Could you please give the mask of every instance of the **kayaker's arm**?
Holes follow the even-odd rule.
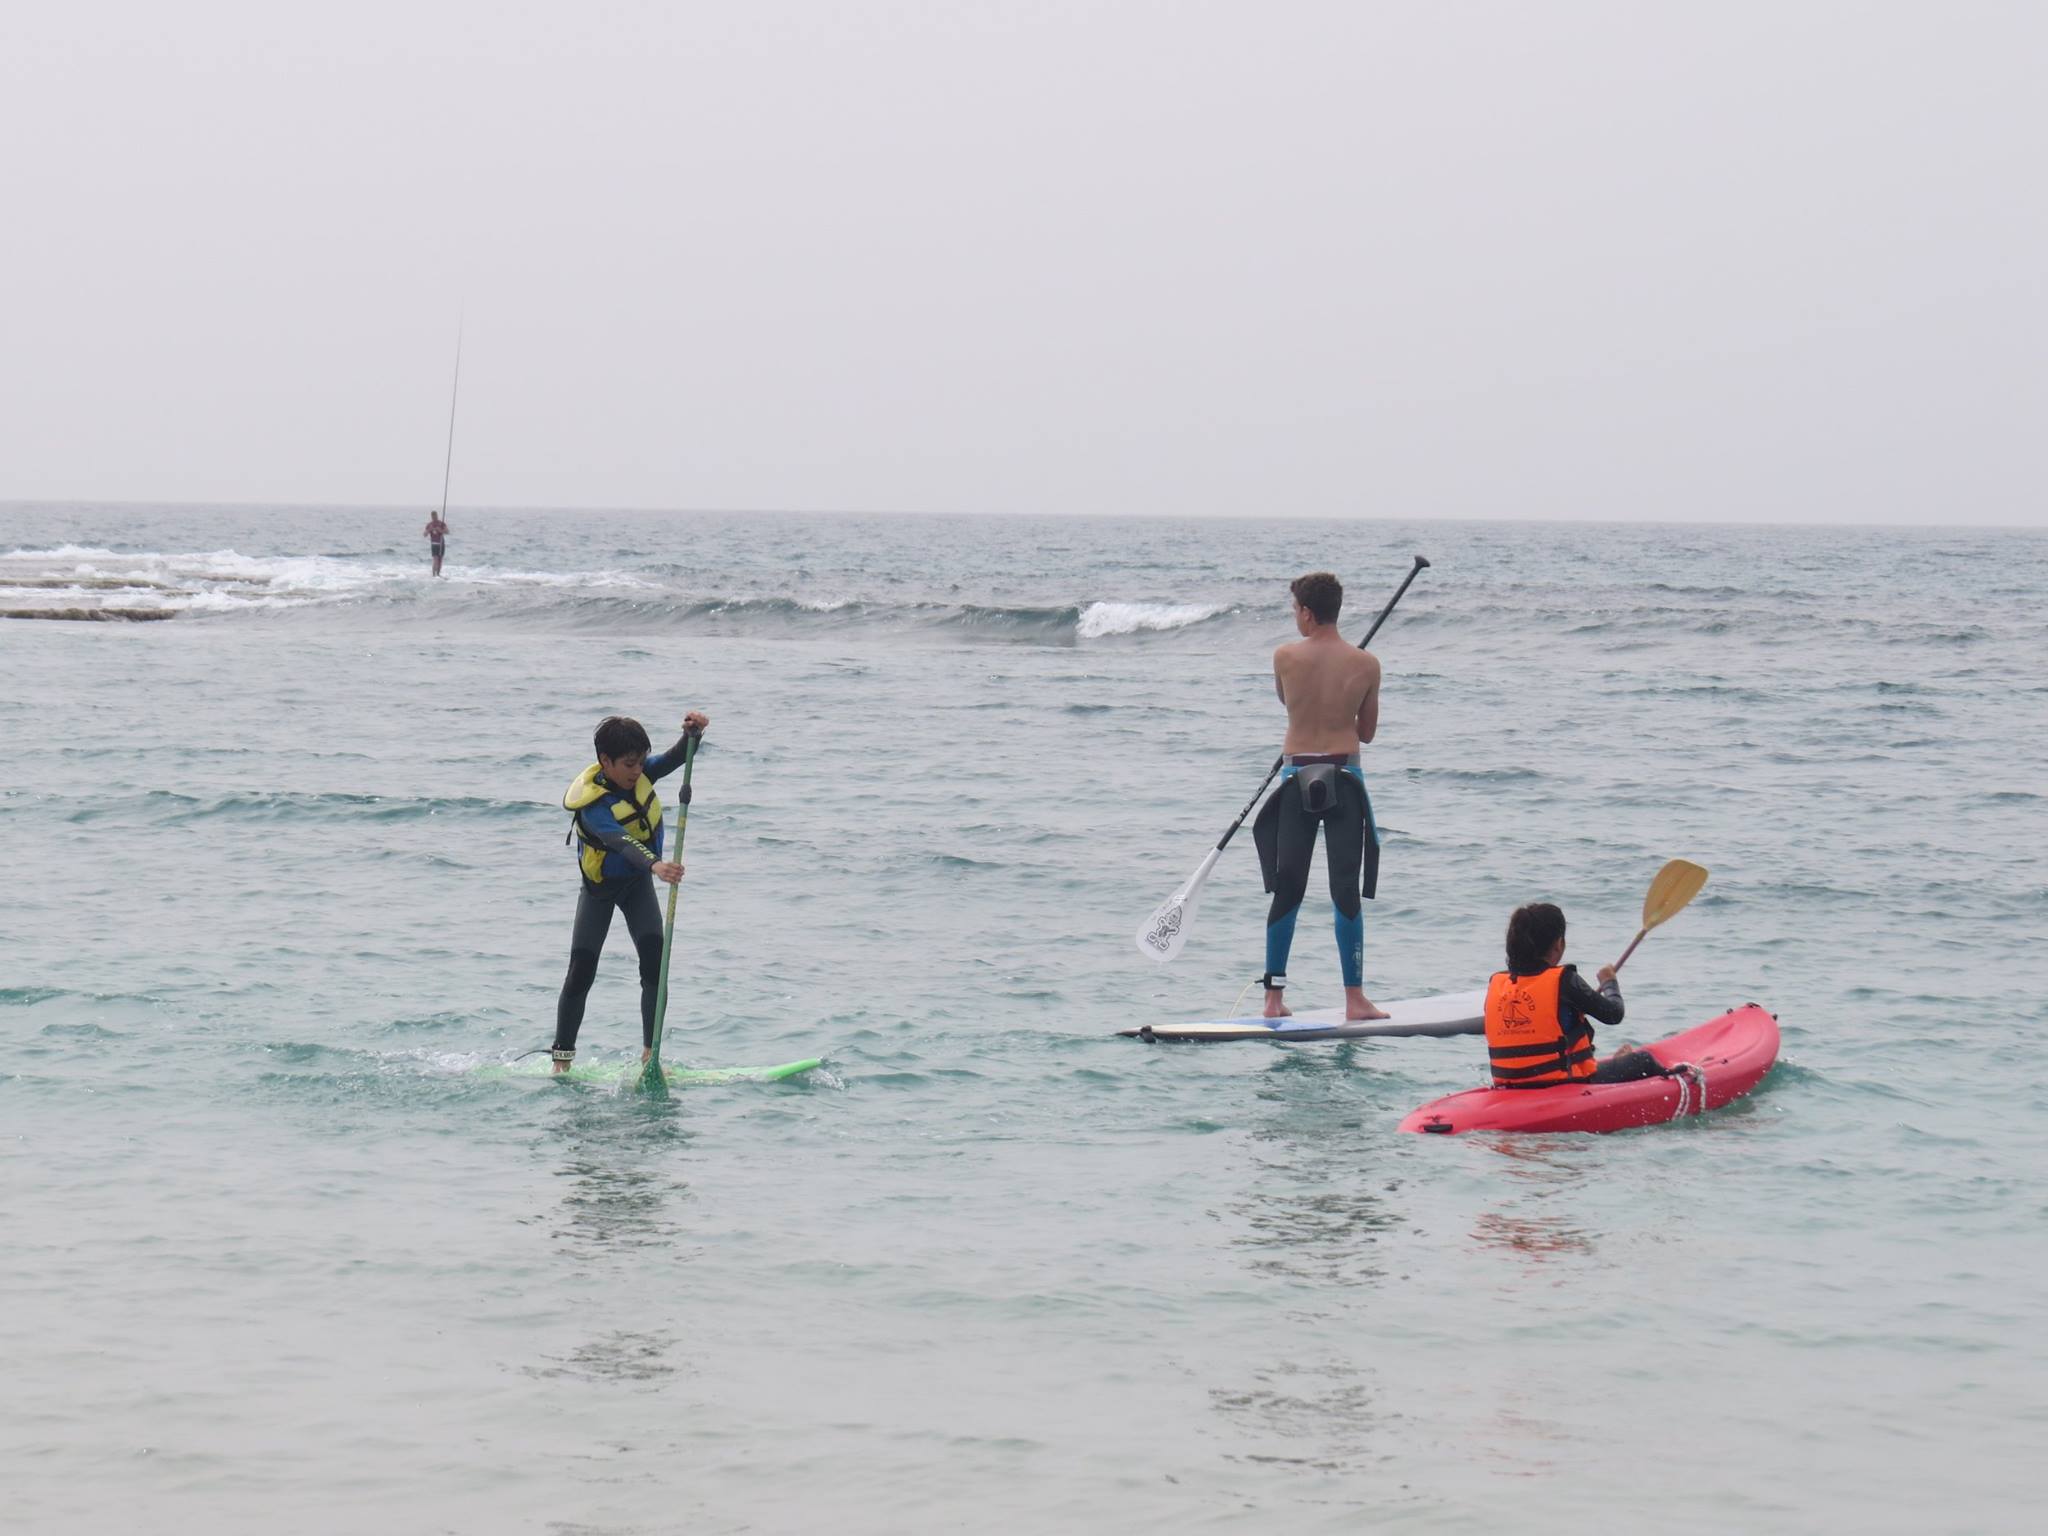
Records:
[[[1596,988],[1582,977],[1575,968],[1568,966],[1562,979],[1561,991],[1564,1002],[1584,1016],[1609,1026],[1618,1025],[1623,1021],[1625,1010],[1617,979],[1609,976]]]

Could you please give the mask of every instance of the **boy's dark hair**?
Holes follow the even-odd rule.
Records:
[[[601,721],[595,731],[594,742],[596,753],[601,758],[619,759],[634,755],[645,756],[651,749],[650,739],[641,724],[630,717],[612,716]]]
[[[1334,574],[1324,571],[1309,573],[1295,579],[1289,588],[1297,603],[1309,610],[1318,623],[1326,625],[1336,623],[1341,607],[1343,591],[1340,581]]]
[[[1549,951],[1566,933],[1566,919],[1560,908],[1552,903],[1542,902],[1521,906],[1511,916],[1506,933],[1506,969],[1516,976],[1533,975],[1547,969]]]

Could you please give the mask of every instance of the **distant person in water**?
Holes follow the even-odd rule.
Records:
[[[1597,973],[1598,988],[1586,983],[1575,966],[1563,964],[1567,923],[1560,908],[1549,902],[1520,906],[1510,917],[1506,935],[1506,969],[1492,976],[1485,1005],[1485,1028],[1493,1085],[1500,1088],[1546,1087],[1566,1083],[1614,1083],[1673,1075],[1651,1052],[1626,1047],[1603,1062],[1595,1059],[1592,1020],[1611,1026],[1621,1024],[1625,1012],[1614,967],[1604,965]]]
[[[678,883],[684,866],[662,858],[665,829],[661,804],[652,784],[684,763],[687,743],[708,727],[707,715],[693,710],[684,717],[683,733],[665,753],[649,756],[651,741],[637,720],[608,716],[595,730],[596,761],[574,779],[562,802],[574,819],[570,835],[577,846],[582,885],[574,923],[568,971],[559,999],[552,1060],[555,1073],[567,1071],[573,1062],[586,1001],[615,910],[623,914],[639,958],[644,1063],[651,1054],[662,949],[662,923],[652,882]]]
[[[1377,829],[1362,773],[1359,747],[1375,739],[1380,702],[1381,668],[1375,656],[1348,643],[1337,629],[1343,593],[1336,575],[1315,571],[1292,582],[1293,618],[1301,640],[1279,646],[1273,654],[1274,687],[1288,715],[1280,785],[1258,814],[1253,828],[1266,889],[1271,895],[1265,943],[1264,1015],[1270,1019],[1290,1015],[1283,996],[1297,916],[1305,896],[1318,827],[1322,833],[1348,1020],[1386,1018],[1362,990],[1363,934],[1362,900],[1375,896],[1379,858]]]
[[[425,527],[424,536],[429,539],[432,562],[431,574],[436,577],[441,575],[448,526],[439,511],[433,511]]]

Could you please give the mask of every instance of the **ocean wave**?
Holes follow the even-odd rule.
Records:
[[[117,552],[107,548],[66,543],[62,545],[41,549],[17,548],[0,555],[0,560],[53,560],[75,558],[116,557]]]
[[[1132,634],[1148,631],[1168,631],[1186,628],[1229,613],[1229,607],[1194,603],[1159,603],[1098,601],[1088,604],[1080,613],[1076,629],[1080,637],[1086,639]]]
[[[0,555],[0,609],[28,616],[29,609],[69,618],[126,617],[250,618],[302,610],[316,613],[367,605],[398,619],[493,619],[567,629],[634,628],[652,632],[768,633],[811,627],[954,631],[993,638],[1063,644],[1175,633],[1236,613],[1226,603],[1115,598],[1040,603],[849,591],[693,591],[638,571],[608,568],[580,571],[450,566],[442,579],[431,579],[420,562],[326,554],[248,555],[234,549],[125,552],[67,544]]]
[[[9,1006],[29,1007],[54,998],[70,996],[69,992],[47,987],[30,986],[26,987],[0,987],[0,1007]]]
[[[208,799],[167,790],[147,790],[125,802],[104,800],[80,806],[65,819],[74,822],[93,822],[107,817],[128,818],[135,800],[156,811],[159,824],[174,825],[218,817],[264,820],[352,819],[374,821],[404,820],[434,816],[522,816],[531,814],[544,802],[503,800],[472,796],[446,797],[410,797],[339,791],[319,792],[263,791],[233,792]]]
[[[485,598],[496,592],[662,592],[662,585],[630,571],[608,569],[574,572],[512,568],[450,567],[438,581],[417,561],[362,559],[333,554],[247,555],[233,549],[125,552],[69,544],[43,548],[17,548],[0,557],[0,605],[10,610],[63,610],[71,617],[133,616],[242,614],[368,601]],[[88,607],[109,609],[106,615],[71,611]]]

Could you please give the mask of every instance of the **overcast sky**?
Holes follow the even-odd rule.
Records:
[[[908,0],[291,5],[0,1],[0,498],[432,505],[439,497],[457,316],[466,327],[451,509],[471,505],[2048,523],[2048,5],[2037,3],[1470,3]]]

